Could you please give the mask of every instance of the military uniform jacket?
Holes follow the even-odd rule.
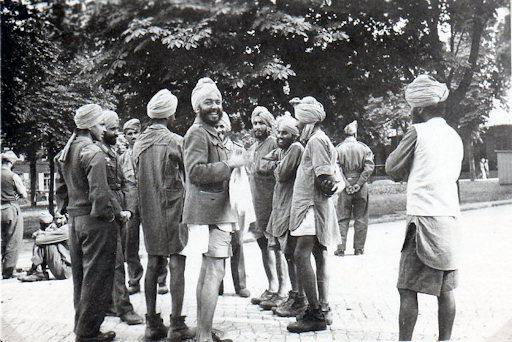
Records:
[[[228,150],[219,137],[214,127],[203,122],[198,116],[184,137],[184,160],[186,177],[186,192],[183,216],[184,223],[205,225],[223,223],[237,223],[236,209],[231,208],[229,197],[229,181],[232,171],[225,161],[228,159]]]
[[[70,216],[81,216],[86,215],[109,222],[113,221],[120,212],[121,207],[110,187],[107,181],[107,156],[99,147],[94,144],[90,135],[88,136],[77,136],[70,146],[67,158],[64,162],[58,162],[58,154],[56,158],[56,163],[59,175],[57,179],[56,193],[58,209],[60,213],[68,212]]]
[[[343,175],[347,178],[345,181],[347,186],[357,184],[361,187],[367,182],[374,169],[373,153],[368,146],[361,142],[356,140],[354,136],[349,136],[342,142],[336,148],[338,155],[338,162]]]
[[[135,174],[137,180],[141,220],[144,233],[145,244],[148,254],[166,256],[180,252],[186,244],[187,238],[181,225],[184,192],[183,177],[183,170],[182,137],[169,131],[164,125],[155,124],[149,126],[136,141],[133,148],[133,158]]]

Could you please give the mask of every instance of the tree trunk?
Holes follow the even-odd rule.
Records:
[[[30,199],[31,207],[35,207],[37,204],[37,180],[38,176],[37,171],[37,158],[35,153],[31,153],[28,155],[30,170]]]
[[[466,142],[465,147],[466,145],[466,156],[468,164],[469,170],[469,174],[471,181],[475,181],[476,177],[476,173],[474,155],[474,145],[473,141],[470,137]]]
[[[53,215],[54,215],[55,209],[54,201],[55,193],[55,164],[54,160],[55,154],[51,148],[48,152],[49,168],[50,173],[49,188],[49,197],[48,195],[49,203],[49,212]]]

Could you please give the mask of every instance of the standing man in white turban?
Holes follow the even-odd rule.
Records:
[[[344,256],[346,247],[348,229],[350,220],[353,214],[354,220],[354,241],[353,246],[355,251],[354,255],[363,255],[368,227],[368,194],[367,181],[374,169],[373,154],[369,147],[356,139],[357,133],[357,121],[354,121],[345,127],[344,131],[347,137],[336,148],[338,155],[338,162],[344,178],[345,184],[345,188],[338,198],[337,212],[338,216],[340,233],[342,240],[334,254],[338,256]]]
[[[268,281],[268,287],[260,296],[251,299],[251,303],[258,305],[262,302],[266,301],[281,302],[286,299],[279,295],[279,282],[276,262],[276,254],[268,250],[268,240],[265,233],[272,210],[272,201],[275,183],[273,169],[262,169],[261,164],[262,158],[270,152],[277,148],[276,138],[274,132],[276,123],[274,117],[266,107],[258,106],[252,111],[251,122],[253,126],[253,133],[256,141],[249,150],[253,157],[253,161],[250,172],[250,177],[251,189],[256,217],[256,223],[252,231],[254,236],[257,240],[261,252],[263,265]],[[286,268],[286,263],[284,259],[277,261]]]
[[[56,189],[58,212],[63,215],[66,211],[69,215],[69,237],[74,290],[75,324],[74,330],[77,342],[86,341],[112,341],[116,334],[112,331],[100,333],[100,327],[104,319],[113,284],[116,249],[117,222],[126,222],[130,216],[130,212],[122,211],[120,204],[111,190],[107,180],[106,155],[93,141],[101,141],[105,132],[104,118],[101,107],[95,104],[90,104],[80,107],[73,118],[77,128],[64,148],[56,157],[59,176]]]
[[[181,253],[186,243],[186,228],[181,224],[184,195],[184,175],[182,145],[183,138],[168,129],[174,121],[178,100],[168,89],[162,89],[154,95],[147,105],[147,114],[151,120],[148,126],[135,143],[133,149],[133,159],[140,203],[140,211],[148,260],[145,279],[145,295],[147,308],[145,338],[151,340],[157,340],[167,336],[168,341],[177,341],[194,337],[194,332],[185,325],[185,317],[182,312],[185,284],[184,272],[186,257]],[[156,313],[157,282],[160,271],[167,261],[169,256],[170,282],[172,305],[169,330],[163,323],[160,313]]]
[[[463,147],[461,139],[454,129],[449,126],[443,118],[444,110],[442,102],[446,100],[449,92],[446,85],[427,75],[420,75],[406,88],[405,95],[407,101],[412,108],[413,119],[416,123],[409,129],[396,149],[388,157],[385,167],[387,173],[396,181],[407,181],[407,212],[405,241],[402,248],[397,287],[400,295],[399,328],[399,341],[411,340],[418,313],[417,292],[438,296],[438,305],[439,341],[450,340],[456,308],[453,291],[457,285],[457,261],[458,227],[457,218],[460,214],[457,187],[456,182],[460,174],[463,155]]]
[[[295,116],[299,123],[299,129],[302,129],[301,139],[306,145],[298,170],[293,190],[290,223],[291,236],[297,236],[297,241],[294,256],[308,302],[308,307],[303,315],[297,317],[297,321],[288,325],[287,330],[296,333],[311,331],[326,330],[328,324],[332,323],[332,316],[328,301],[328,294],[329,276],[327,262],[327,247],[332,244],[338,243],[340,238],[333,196],[337,190],[337,185],[340,181],[336,166],[337,153],[329,138],[318,125],[324,120],[326,115],[322,104],[313,97],[309,96],[302,99],[294,98],[290,103],[294,106]],[[311,254],[316,259],[316,275],[311,264]]]
[[[8,151],[1,154],[1,161],[2,165],[1,176],[1,243],[2,273],[3,279],[11,278],[15,269],[18,258],[18,254],[21,247],[23,236],[23,218],[20,207],[18,203],[19,198],[27,198],[27,191],[20,176],[11,171],[13,166],[19,159],[14,152]]]
[[[187,256],[202,254],[202,263],[197,285],[197,327],[196,342],[212,341],[212,324],[219,293],[219,287],[225,273],[225,260],[232,255],[231,244],[231,236],[236,229],[238,217],[235,209],[231,207],[229,195],[229,182],[233,168],[245,166],[246,160],[243,155],[234,154],[230,157],[215,128],[222,116],[222,96],[214,81],[209,78],[201,78],[193,90],[191,98],[192,106],[197,116],[193,124],[186,133],[184,140],[184,158],[186,174],[186,195],[183,213],[183,221],[188,225],[189,233],[189,242],[184,251]],[[221,339],[216,335],[216,341]]]

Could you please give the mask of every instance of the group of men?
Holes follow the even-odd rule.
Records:
[[[143,319],[133,311],[125,283],[124,262],[139,253],[129,248],[126,241],[135,241],[141,222],[148,259],[144,288],[147,309],[145,339],[177,341],[195,337],[196,341],[222,341],[218,331],[211,327],[225,271],[225,259],[232,256],[236,294],[248,298],[243,267],[242,233],[255,213],[255,224],[250,227],[260,248],[269,288],[250,302],[281,316],[298,318],[287,326],[290,333],[324,330],[333,322],[329,302],[329,275],[327,247],[338,244],[336,255],[344,256],[348,223],[352,212],[356,218],[354,244],[355,254],[363,254],[368,218],[368,191],[366,183],[373,169],[373,156],[368,147],[356,140],[357,124],[346,126],[347,139],[336,148],[320,126],[326,115],[321,103],[311,96],[290,100],[295,116],[283,115],[277,119],[266,107],[256,106],[251,117],[256,143],[247,151],[229,139],[229,119],[222,109],[222,94],[211,78],[201,78],[192,91],[191,102],[196,118],[184,137],[171,132],[178,103],[177,98],[167,89],[159,90],[147,104],[148,125],[141,135],[139,120],[129,120],[123,128],[131,147],[120,157],[113,148],[119,128],[119,119],[116,113],[91,104],[80,107],[73,118],[77,127],[65,147],[56,158],[60,178],[57,189],[59,212],[68,214],[74,293],[76,341],[112,341],[115,332],[100,332],[100,327],[111,302],[115,312],[129,324],[141,323]],[[401,260],[398,286],[400,293],[400,339],[411,339],[417,315],[417,292],[429,293],[439,297],[440,339],[449,339],[455,311],[452,291],[456,286],[455,231],[458,208],[456,181],[460,172],[461,152],[460,137],[444,122],[441,104],[448,96],[446,86],[423,74],[407,87],[406,96],[416,123],[386,162],[386,170],[396,180],[408,180],[407,233]],[[200,255],[202,259],[196,288],[197,308],[197,328],[188,327],[182,314],[184,296],[186,256]],[[172,308],[168,327],[156,310],[158,279],[169,264]],[[234,184],[241,184],[248,170],[253,208],[243,208],[234,194]],[[433,138],[442,135],[453,143],[438,146],[444,139]],[[312,268],[311,255],[317,266]],[[233,246],[238,250],[234,259]]]

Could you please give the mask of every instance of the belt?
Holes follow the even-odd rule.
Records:
[[[350,171],[349,172],[345,172],[345,176],[348,180],[349,179],[359,178],[361,173],[360,172],[356,172]]]

